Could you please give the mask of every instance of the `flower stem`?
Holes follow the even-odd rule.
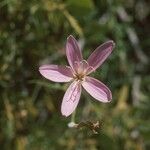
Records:
[[[70,123],[68,123],[68,127],[71,128],[72,128],[76,127],[77,123],[76,125],[75,120],[76,111],[75,110],[72,114]]]
[[[72,113],[71,119],[72,120],[70,121],[75,123],[75,120],[76,110]]]

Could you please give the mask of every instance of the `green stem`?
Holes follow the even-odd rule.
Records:
[[[72,120],[70,121],[75,123],[75,120],[76,110],[72,113],[71,119]]]

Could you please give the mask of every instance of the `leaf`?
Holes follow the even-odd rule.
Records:
[[[67,10],[64,10],[63,12],[65,16],[68,20],[70,24],[80,36],[83,36],[83,32],[82,29],[79,24],[77,20],[71,15],[69,13]]]
[[[75,16],[82,17],[85,15],[89,15],[87,14],[91,13],[92,10],[94,10],[94,5],[92,0],[79,0],[81,1],[74,0],[70,0],[66,3],[68,4],[67,7],[71,13],[73,13]]]
[[[120,89],[119,94],[118,103],[116,107],[117,107],[117,110],[122,110],[127,109],[127,101],[129,93],[129,89],[128,85],[122,85],[124,86]]]

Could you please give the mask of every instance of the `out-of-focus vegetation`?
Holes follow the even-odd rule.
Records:
[[[150,4],[148,0],[53,0],[1,0],[0,3],[0,149],[4,150],[102,150],[150,150],[150,69],[149,65],[150,39]],[[83,129],[71,129],[66,126],[71,119],[63,117],[60,112],[60,106],[65,91],[68,85],[50,82],[42,77],[38,71],[38,67],[42,64],[50,63],[57,64],[66,65],[65,47],[66,37],[71,34],[78,39],[83,51],[85,58],[100,44],[110,39],[115,41],[116,47],[111,56],[93,76],[102,81],[109,86],[113,94],[113,99],[111,103],[107,104],[99,103],[83,91],[80,102],[77,108],[76,121],[77,123],[89,121],[93,122],[100,121],[100,126],[99,134],[94,134],[89,128],[83,127]]]

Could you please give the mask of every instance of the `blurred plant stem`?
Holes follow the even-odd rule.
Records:
[[[71,119],[72,120],[70,121],[75,123],[75,120],[76,110],[72,113]]]

